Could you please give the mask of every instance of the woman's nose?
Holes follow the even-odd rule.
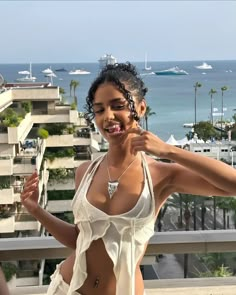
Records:
[[[106,121],[110,121],[114,119],[115,117],[115,115],[113,111],[109,108],[108,107],[105,111],[105,119]]]

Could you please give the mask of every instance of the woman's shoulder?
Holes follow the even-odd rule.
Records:
[[[87,171],[92,162],[91,160],[89,161],[84,162],[77,167],[75,173],[75,185],[77,189],[79,185],[83,178],[83,177]]]
[[[85,175],[86,174],[93,169],[93,168],[96,164],[97,163],[101,160],[103,156],[99,156],[99,157],[93,160],[86,161],[82,163],[76,168],[75,175],[75,182],[76,188],[77,188]]]

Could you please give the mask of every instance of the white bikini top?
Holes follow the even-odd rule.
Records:
[[[114,265],[113,269],[116,279],[116,295],[135,295],[135,272],[136,266],[143,253],[146,244],[150,238],[154,234],[155,214],[155,203],[152,182],[145,156],[142,153],[142,164],[144,172],[144,188],[135,206],[129,211],[123,214],[115,215],[109,215],[92,205],[87,199],[87,192],[94,175],[105,156],[104,155],[93,161],[87,170],[72,201],[72,205],[75,221],[80,231],[77,238],[76,249],[76,255],[71,282],[67,295],[71,295],[83,285],[87,276],[86,251],[93,240],[102,239],[104,243],[106,250]]]

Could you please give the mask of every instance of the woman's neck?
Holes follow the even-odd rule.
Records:
[[[107,155],[107,156],[109,160],[109,166],[115,166],[117,167],[124,166],[130,163],[133,159],[138,158],[141,156],[140,153],[135,154],[130,152],[130,150],[125,150],[118,148],[119,149],[114,149],[108,150]]]

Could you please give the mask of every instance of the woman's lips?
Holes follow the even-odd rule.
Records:
[[[114,125],[110,126],[104,129],[110,134],[115,134],[123,132],[122,131],[122,129],[120,125]]]

